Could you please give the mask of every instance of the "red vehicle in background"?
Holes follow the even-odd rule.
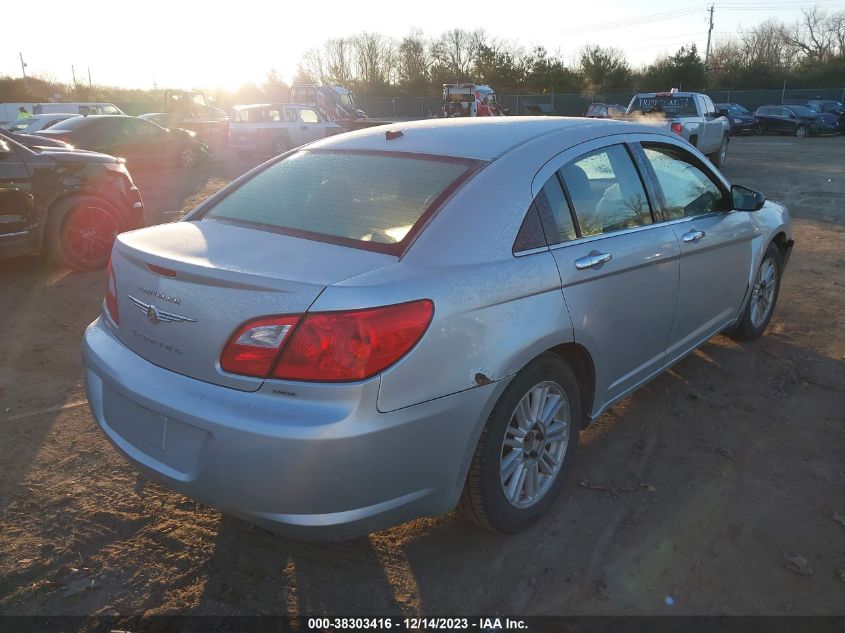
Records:
[[[495,91],[489,85],[480,85],[469,83],[462,84],[443,84],[442,115],[447,118],[454,117],[499,116],[503,116],[507,113],[502,109],[497,100]]]

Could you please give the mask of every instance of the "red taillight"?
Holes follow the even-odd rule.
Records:
[[[430,299],[396,305],[346,312],[319,313],[306,315],[282,353],[272,375],[276,378],[293,380],[334,382],[362,380],[379,373],[402,358],[421,338],[432,319],[434,306]]]
[[[682,133],[682,124],[678,122],[675,122],[671,124],[671,131],[676,134],[681,135]]]
[[[361,310],[307,314],[301,318],[295,316],[267,317],[248,322],[238,329],[227,344],[221,356],[221,367],[228,372],[253,376],[305,381],[338,382],[363,380],[379,373],[402,358],[421,338],[433,318],[434,305],[429,299],[401,304]]]
[[[258,377],[267,377],[275,362],[282,344],[286,341],[291,330],[299,320],[299,316],[278,316],[258,319],[243,324],[232,336],[223,351],[220,361],[222,369],[227,372]]]
[[[106,307],[109,315],[116,324],[119,324],[120,320],[117,298],[116,279],[110,258],[107,269],[107,274],[105,298]]]

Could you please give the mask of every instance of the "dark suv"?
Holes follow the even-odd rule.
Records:
[[[144,226],[144,208],[140,194],[123,162],[111,156],[86,151],[48,148],[27,148],[0,132],[0,258],[46,252],[60,263],[76,270],[91,270],[105,265],[108,261],[113,241],[117,233]]]
[[[764,132],[793,134],[799,137],[803,137],[811,135],[838,134],[838,121],[834,115],[819,113],[805,106],[791,105],[766,105],[758,108],[754,115]]]

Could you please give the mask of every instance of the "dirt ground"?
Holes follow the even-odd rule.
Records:
[[[0,613],[12,614],[418,614],[845,614],[845,175],[845,138],[752,137],[734,139],[725,171],[728,177],[786,203],[793,212],[796,244],[772,324],[762,340],[740,346],[721,335],[615,407],[581,435],[582,449],[565,489],[549,515],[522,535],[502,537],[479,531],[453,515],[419,520],[345,544],[305,544],[274,536],[146,481],[128,466],[100,433],[84,402],[79,349],[83,328],[99,314],[104,274],[69,274],[30,258],[0,261]],[[154,222],[171,221],[249,166],[238,161],[216,162],[189,172],[135,174]]]

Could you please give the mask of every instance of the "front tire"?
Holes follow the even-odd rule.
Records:
[[[778,296],[783,263],[783,255],[777,245],[773,243],[768,246],[754,279],[750,297],[745,307],[739,324],[728,334],[738,340],[749,341],[760,337],[766,329],[773,315]]]
[[[517,533],[527,528],[547,512],[557,496],[577,450],[579,431],[582,425],[580,395],[577,380],[570,366],[556,354],[545,353],[526,366],[507,387],[492,411],[482,432],[472,460],[459,506],[460,511],[468,520],[492,531],[503,533]]]
[[[58,201],[51,209],[45,235],[47,249],[50,257],[60,264],[78,271],[88,271],[103,267],[108,262],[115,237],[123,229],[124,223],[117,209],[103,199],[91,196],[75,196]]]
[[[795,132],[795,137],[803,138],[809,136],[809,130],[805,125],[800,125],[796,127]]]

